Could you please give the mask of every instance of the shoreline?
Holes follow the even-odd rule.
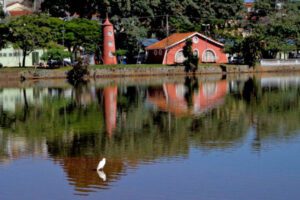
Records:
[[[164,76],[180,76],[193,75],[193,73],[184,73],[184,66],[169,66],[155,67],[139,66],[137,67],[128,67],[94,68],[90,67],[90,79],[94,78],[107,78],[130,77],[146,77],[151,76],[155,77]],[[195,74],[196,76],[203,75],[220,75],[243,74],[270,73],[288,73],[300,71],[300,66],[293,66],[271,67],[263,67],[259,66],[255,68],[250,68],[245,65],[221,65],[217,66],[200,66]],[[48,69],[20,68],[4,68],[0,70],[0,80],[11,81],[26,80],[49,79],[67,79],[67,73],[71,68]]]

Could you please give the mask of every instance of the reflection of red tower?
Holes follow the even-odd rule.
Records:
[[[103,64],[108,65],[110,65],[117,64],[117,60],[115,55],[112,54],[115,53],[115,45],[114,30],[113,26],[107,17],[103,25],[103,34],[104,38],[103,39]]]
[[[109,86],[104,89],[104,100],[105,112],[105,116],[106,130],[109,135],[111,135],[116,127],[117,109],[117,86]]]

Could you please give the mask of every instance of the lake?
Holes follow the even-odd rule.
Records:
[[[231,200],[238,199],[273,200],[298,199],[300,195],[300,74],[265,74],[261,75],[178,77],[154,77],[98,79],[73,87],[64,80],[50,80],[0,83],[0,200],[23,199],[113,199],[174,200],[178,199]],[[96,171],[97,163],[104,157],[108,160],[102,173]]]

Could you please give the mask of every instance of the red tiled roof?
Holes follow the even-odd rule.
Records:
[[[197,35],[201,37],[206,39],[207,40],[221,46],[225,46],[223,44],[216,41],[208,37],[197,32],[190,32],[186,33],[175,33],[164,39],[147,47],[146,50],[161,49],[165,49],[170,47],[178,43],[182,42],[191,37],[195,35]]]
[[[12,16],[20,16],[32,14],[34,12],[30,11],[23,10],[21,11],[9,11],[9,15]]]
[[[254,3],[252,2],[245,2],[244,5],[245,7],[250,8],[254,7]]]

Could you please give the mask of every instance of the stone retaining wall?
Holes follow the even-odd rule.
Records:
[[[169,67],[152,67],[122,68],[100,69],[91,69],[90,74],[91,78],[112,77],[126,77],[149,76],[168,76],[187,75],[184,71],[184,67]],[[271,72],[281,72],[300,71],[300,66],[292,66],[270,67],[257,67],[254,69],[244,65],[239,66],[233,65],[225,65],[221,66],[199,67],[196,73],[197,75],[206,74],[233,74],[248,73]],[[32,69],[24,70],[0,71],[0,80],[6,80],[39,79],[56,79],[60,78],[65,79],[67,76],[67,71],[62,69],[57,69],[53,70],[49,69],[38,69],[36,70]]]

